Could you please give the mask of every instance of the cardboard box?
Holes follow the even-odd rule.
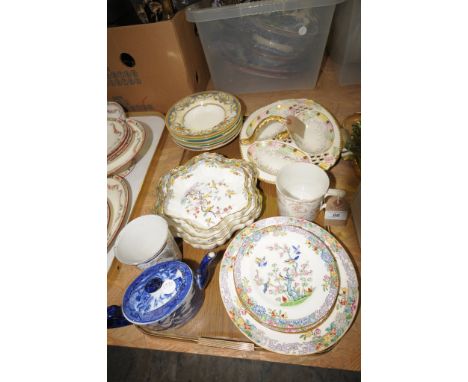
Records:
[[[173,19],[154,23],[111,28],[107,29],[107,74],[108,78],[107,99],[121,104],[128,112],[153,110],[166,113],[170,106],[178,100],[192,93],[205,90],[209,77],[209,72],[202,47],[194,25],[185,20],[185,10],[177,13]]]

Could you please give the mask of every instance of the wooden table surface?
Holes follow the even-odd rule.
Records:
[[[307,356],[290,356],[278,354],[262,349],[257,349],[251,352],[211,347],[174,339],[152,337],[144,334],[134,326],[108,330],[108,345],[114,345],[240,358],[350,370],[360,370],[360,311],[349,331],[336,346],[327,353]],[[260,107],[280,99],[295,98],[311,98],[323,105],[341,122],[349,115],[360,111],[360,86],[340,87],[336,82],[333,63],[328,61],[324,67],[315,90],[290,91],[237,95],[243,105],[244,114],[248,115]],[[183,336],[224,338],[246,342],[251,342],[233,324],[225,311],[219,292],[219,262],[205,293],[205,301],[201,309],[193,319],[183,327],[165,332]],[[139,216],[152,213],[157,196],[155,190],[160,177],[171,169],[187,161],[198,153],[186,151],[176,145],[165,130],[152,161],[130,220]],[[121,305],[123,295],[127,287],[141,271],[135,267],[124,265],[115,260],[108,273],[108,305],[114,304]],[[347,190],[347,199],[352,200],[360,181],[360,175],[352,162],[341,160],[329,171],[332,187]],[[359,276],[360,272],[360,249],[352,220],[349,218],[345,227],[332,227],[332,232],[347,250],[354,262]],[[266,200],[265,208],[259,219],[278,215],[275,186],[260,181],[259,186]],[[183,259],[194,268],[206,251],[194,248],[183,242]],[[228,145],[214,151],[232,158],[241,158],[238,138]],[[323,211],[314,222],[323,226]],[[223,250],[229,242],[215,250]],[[141,115],[146,113],[135,113]]]

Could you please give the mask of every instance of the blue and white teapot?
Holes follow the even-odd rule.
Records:
[[[144,327],[150,331],[163,330],[183,325],[191,319],[198,311],[204,301],[204,289],[208,282],[210,265],[214,262],[217,255],[213,252],[209,252],[202,260],[198,268],[194,274],[188,265],[181,261],[176,260],[163,262],[150,267],[141,273],[129,286],[124,294],[121,312],[123,316],[119,316],[121,310],[114,306],[108,308],[108,328],[128,325],[130,323]]]

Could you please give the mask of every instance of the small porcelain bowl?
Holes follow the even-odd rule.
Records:
[[[118,235],[114,249],[116,258],[122,263],[130,265],[134,265],[141,269],[145,269],[160,262],[172,260],[177,260],[182,258],[180,251],[172,235],[169,230],[168,224],[163,217],[156,215],[144,215],[133,220],[124,227]]]

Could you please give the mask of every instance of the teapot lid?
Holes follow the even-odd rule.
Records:
[[[156,264],[142,272],[128,287],[124,295],[122,306],[122,310],[123,314],[127,320],[137,325],[154,323],[164,318],[179,308],[191,290],[193,282],[193,275],[189,266],[183,262],[174,260]]]

